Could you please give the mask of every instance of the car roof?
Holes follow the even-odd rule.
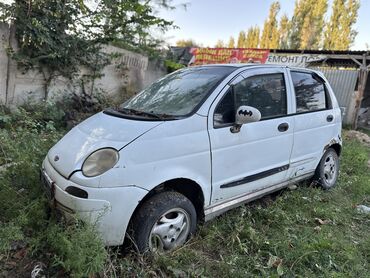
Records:
[[[192,66],[190,67],[227,67],[242,68],[257,67],[272,68],[288,68],[293,70],[302,71],[313,72],[320,73],[319,71],[308,68],[302,67],[291,66],[276,64],[268,64],[250,63],[231,63],[227,64],[208,64]]]
[[[246,67],[283,67],[288,67],[285,65],[273,64],[269,64],[251,63],[230,63],[226,64],[211,64],[197,65],[192,67],[217,67],[221,66],[226,67],[233,67],[237,68]]]

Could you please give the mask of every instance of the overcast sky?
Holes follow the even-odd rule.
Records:
[[[189,3],[186,10],[180,7],[172,11],[164,11],[160,14],[167,19],[173,20],[179,29],[169,31],[165,34],[165,38],[170,41],[173,46],[178,39],[186,39],[191,38],[205,46],[214,46],[218,39],[228,40],[232,34],[236,40],[240,30],[246,30],[249,26],[257,25],[263,28],[263,21],[268,17],[269,7],[274,0],[186,0],[184,1],[178,0],[173,3]],[[359,31],[352,49],[357,50],[366,50],[365,43],[370,44],[370,0],[362,0],[357,23],[355,29]],[[290,17],[294,9],[294,0],[280,0],[281,8],[279,16],[286,12]],[[330,6],[333,0],[329,0]]]

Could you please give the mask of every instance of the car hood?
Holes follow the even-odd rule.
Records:
[[[148,131],[163,123],[156,121],[141,121],[121,118],[105,114],[101,112],[89,118],[78,125],[71,130],[55,145],[49,151],[47,157],[54,168],[62,175],[67,178],[76,170],[80,170],[84,161],[90,154],[96,150],[109,147],[119,150],[126,146]]]

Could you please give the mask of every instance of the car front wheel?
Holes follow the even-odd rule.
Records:
[[[170,191],[156,194],[145,202],[134,217],[133,224],[133,240],[139,252],[151,251],[154,252],[163,252],[175,249],[175,248],[184,244],[187,240],[196,230],[197,215],[194,206],[190,200],[180,193]]]
[[[319,185],[323,188],[325,189],[329,189],[335,186],[338,178],[339,172],[339,158],[335,150],[330,148],[324,153],[324,154],[316,170],[314,178],[314,183],[318,184]]]

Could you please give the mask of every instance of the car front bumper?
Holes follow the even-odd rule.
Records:
[[[127,227],[134,211],[138,204],[148,192],[141,188],[133,186],[109,187],[100,188],[81,186],[67,179],[61,175],[55,170],[46,157],[42,164],[41,177],[42,183],[49,199],[51,203],[58,210],[68,219],[80,219],[90,223],[95,226],[105,244],[109,246],[119,245],[123,243]],[[71,186],[84,190],[88,194],[88,198],[83,198],[77,197],[66,192],[66,188]]]

